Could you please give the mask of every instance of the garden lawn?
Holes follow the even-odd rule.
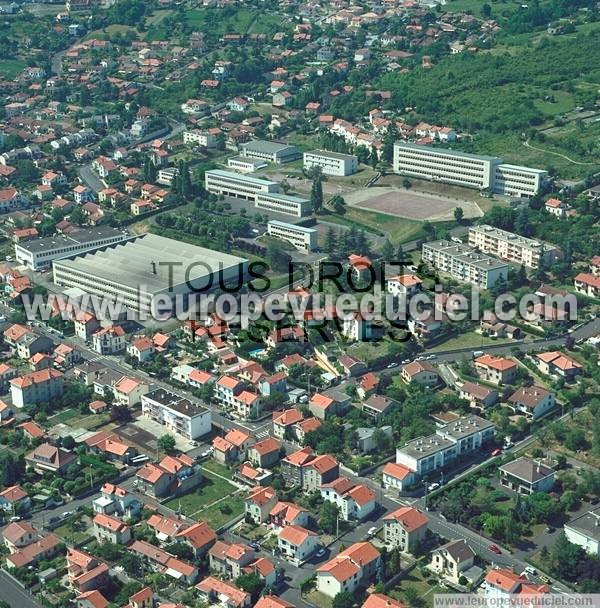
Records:
[[[180,508],[185,515],[190,517],[208,507],[214,503],[223,499],[232,500],[231,493],[237,489],[233,485],[214,475],[205,469],[204,472],[204,480],[202,484],[192,492],[170,500],[164,504],[177,512]],[[203,514],[201,519],[204,519]]]
[[[484,346],[496,344],[503,344],[512,342],[512,340],[508,338],[503,338],[493,339],[479,334],[474,331],[470,331],[453,337],[448,340],[429,349],[427,349],[433,352],[438,351],[443,351],[462,348],[471,348],[478,349]]]
[[[224,465],[214,460],[210,459],[202,463],[202,468],[206,471],[212,472],[217,474],[228,479],[232,479],[233,475],[233,471]]]
[[[436,579],[433,573],[430,579],[426,580],[419,568],[415,567],[401,581],[400,583],[389,592],[390,596],[408,605],[410,598],[405,597],[406,589],[411,588],[417,592],[417,596],[422,599],[424,606],[429,607],[433,606],[434,598],[435,594],[448,592],[449,591],[436,584]]]
[[[194,518],[208,523],[215,531],[233,519],[241,515],[244,511],[244,498],[241,493],[232,495],[229,495],[225,497],[218,503],[210,507],[195,514]],[[226,511],[221,510],[226,506]]]
[[[11,80],[15,78],[27,65],[25,61],[18,59],[0,59],[0,72],[6,80]]]

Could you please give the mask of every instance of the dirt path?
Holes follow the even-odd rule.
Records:
[[[576,161],[561,153],[551,151],[538,147],[531,145],[528,140],[524,142],[523,141],[523,145],[531,149],[545,153],[557,156],[562,158],[573,164],[585,166],[592,166],[598,163],[591,163]]]

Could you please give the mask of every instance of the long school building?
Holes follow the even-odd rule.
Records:
[[[507,196],[522,197],[531,197],[542,190],[548,178],[547,171],[503,163],[500,157],[476,155],[448,149],[408,143],[397,142],[394,146],[393,168],[395,173],[433,181],[437,181],[465,187],[488,191]]]
[[[315,229],[291,224],[274,220],[268,222],[268,234],[273,237],[288,241],[297,249],[305,253],[309,253],[314,250],[317,246],[318,231]]]
[[[210,170],[205,173],[205,186],[206,190],[215,194],[253,201],[256,208],[299,217],[306,215],[310,212],[310,201],[304,198],[280,193],[278,183],[273,181],[221,170]]]
[[[309,152],[305,152],[303,156],[303,163],[304,169],[310,169],[314,167],[320,167],[323,174],[335,176],[347,176],[356,172],[358,167],[358,158],[354,155],[345,154],[321,150],[314,150]]]

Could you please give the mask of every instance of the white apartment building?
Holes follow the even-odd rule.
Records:
[[[190,440],[209,434],[211,430],[211,411],[197,403],[192,403],[190,400],[160,388],[141,396],[142,414],[163,425],[169,430],[185,437]]]
[[[536,269],[543,258],[548,265],[560,257],[560,250],[554,245],[522,236],[488,225],[481,225],[469,228],[469,246],[475,247],[481,251],[498,257],[502,259]]]
[[[123,231],[108,227],[101,227],[93,229],[78,231],[69,235],[58,235],[19,243],[15,243],[15,260],[33,270],[47,267],[55,260],[97,250],[132,238],[129,234]]]
[[[588,511],[576,517],[564,525],[564,532],[568,541],[581,547],[588,553],[596,557],[600,557],[600,508],[595,508]]]
[[[267,229],[270,236],[290,242],[297,249],[305,253],[309,253],[317,247],[318,233],[317,229],[290,224],[286,222],[281,222],[276,220],[268,221]]]
[[[547,171],[509,164],[500,164],[495,166],[493,192],[500,194],[515,197],[529,197],[533,196],[543,189],[548,178]]]
[[[404,175],[489,191],[507,196],[530,197],[538,193],[544,186],[548,178],[547,171],[503,163],[500,157],[470,154],[443,148],[398,142],[394,146],[393,172]]]
[[[335,176],[347,176],[356,172],[358,168],[358,158],[354,155],[345,154],[321,150],[314,150],[303,154],[303,163],[304,169],[308,170],[315,166],[320,167],[323,174]]]
[[[485,289],[493,287],[498,280],[506,280],[508,273],[508,264],[484,254],[478,253],[466,245],[458,245],[446,240],[442,240],[422,244],[422,256],[423,260],[439,270],[447,273],[457,280],[469,283]]]
[[[417,476],[421,476],[444,467],[461,455],[478,449],[493,438],[495,430],[495,424],[475,415],[470,415],[461,418],[440,428],[432,435],[412,440],[396,450],[396,463],[404,466],[414,472]]]
[[[212,148],[216,147],[216,136],[210,132],[195,129],[193,130],[185,130],[183,133],[183,144],[193,144],[211,149]]]
[[[394,172],[403,175],[483,190],[493,190],[494,167],[502,162],[500,158],[489,156],[479,156],[442,148],[436,148],[414,144],[397,142],[394,146],[393,168]]]

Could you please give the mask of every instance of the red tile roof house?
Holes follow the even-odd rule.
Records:
[[[383,485],[386,490],[394,489],[399,493],[405,490],[415,482],[416,478],[416,473],[403,465],[391,462],[385,465],[382,471],[383,476],[382,480]]]
[[[183,529],[176,534],[175,540],[183,543],[187,545],[192,549],[195,559],[199,559],[208,553],[209,549],[214,545],[217,539],[216,533],[212,529],[206,522],[199,522]]]
[[[23,521],[11,523],[3,530],[2,534],[5,546],[13,553],[37,540],[39,536],[37,530],[30,523]]]
[[[332,598],[341,592],[353,593],[361,587],[366,587],[375,577],[381,559],[379,551],[367,541],[354,544],[317,569],[317,590]]]
[[[7,513],[14,515],[27,512],[31,507],[31,501],[27,493],[18,485],[14,485],[4,489],[0,494],[0,508],[2,509]]]
[[[303,527],[307,527],[309,523],[309,512],[304,508],[293,503],[287,502],[277,502],[271,510],[269,514],[269,524],[276,528],[284,527],[290,525],[295,525]]]
[[[277,494],[271,486],[263,487],[259,486],[250,490],[248,495],[245,500],[245,515],[257,524],[268,522],[270,512],[277,502]]]
[[[94,535],[99,542],[109,542],[115,544],[126,544],[131,541],[132,536],[130,527],[118,518],[100,513],[97,513],[93,519]]]
[[[153,529],[156,537],[161,543],[170,542],[174,542],[174,538],[182,529],[187,527],[187,525],[183,520],[167,516],[164,516],[158,513],[153,513],[148,519],[146,523],[149,527]]]
[[[200,593],[200,597],[209,603],[217,603],[228,608],[248,608],[251,604],[251,595],[241,590],[233,584],[225,582],[213,576],[209,576],[199,583],[196,588]]]
[[[272,437],[269,437],[251,446],[248,450],[248,458],[255,466],[266,467],[271,467],[275,465],[279,462],[282,446],[279,440]]]
[[[413,361],[407,364],[406,364],[401,367],[401,376],[403,381],[407,384],[415,383],[426,387],[435,387],[439,382],[439,376],[435,368],[430,363],[423,361]]]
[[[398,509],[384,517],[384,540],[390,547],[399,548],[402,552],[407,553],[414,549],[424,538],[427,531],[429,519],[424,513],[412,507],[405,506]]]
[[[545,374],[562,377],[566,380],[570,381],[574,380],[576,376],[582,373],[582,365],[571,357],[558,351],[539,353],[535,356],[536,360],[536,364],[541,371]]]
[[[85,592],[75,598],[77,608],[106,608],[109,604],[108,600],[103,596],[101,592],[96,589],[89,591]]]
[[[175,475],[163,469],[155,463],[147,463],[136,473],[136,477],[140,485],[140,489],[151,496],[158,497],[163,497],[168,494],[175,481]]]
[[[311,556],[316,550],[318,546],[319,536],[314,532],[302,527],[295,525],[290,525],[282,528],[278,535],[278,548],[282,556],[293,564],[299,566]]]
[[[57,536],[53,534],[49,534],[24,547],[6,557],[6,563],[7,567],[20,568],[35,564],[40,561],[53,557],[64,546],[62,540]]]
[[[384,594],[378,593],[372,593],[367,596],[366,600],[362,604],[361,608],[408,608],[406,605]]]
[[[316,417],[322,420],[330,418],[333,416],[341,416],[347,411],[351,404],[351,400],[349,395],[347,399],[342,400],[338,400],[332,396],[321,393],[315,393],[311,398],[308,405],[310,412]]]
[[[291,439],[291,436],[293,425],[300,422],[304,419],[303,415],[298,409],[293,408],[282,411],[284,412],[273,412],[273,435],[280,440]]]
[[[516,378],[518,368],[516,362],[511,359],[486,354],[475,359],[474,364],[476,370],[481,378],[489,382],[499,385],[513,384]]]
[[[242,569],[249,564],[255,559],[255,554],[252,548],[245,545],[236,543],[232,544],[217,540],[213,546],[209,551],[209,562],[211,571],[236,579],[242,573]]]
[[[138,555],[147,563],[152,567],[154,571],[171,577],[183,585],[188,586],[194,584],[198,578],[198,568],[188,562],[179,559],[169,553],[142,540],[136,540],[129,546],[129,550]]]
[[[333,503],[338,507],[341,518],[346,521],[357,520],[362,520],[369,516],[376,509],[377,505],[375,492],[367,486],[362,484],[355,484],[346,477],[340,477],[332,482],[322,485],[320,491],[323,499]]]
[[[49,472],[58,474],[62,472],[71,464],[77,460],[77,455],[63,448],[58,448],[48,443],[43,443],[37,447],[31,452],[25,456],[25,460],[28,465],[33,467],[36,472],[43,474]]]

